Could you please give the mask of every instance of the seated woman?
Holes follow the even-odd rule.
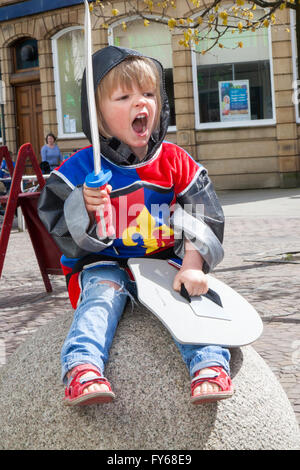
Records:
[[[42,162],[48,162],[50,167],[50,171],[54,170],[63,160],[63,158],[59,148],[55,142],[56,142],[56,137],[51,133],[49,133],[46,137],[46,144],[42,147],[41,152]]]

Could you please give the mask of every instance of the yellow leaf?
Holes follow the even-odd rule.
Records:
[[[117,16],[119,14],[119,10],[117,9],[112,9],[112,14],[113,16]]]
[[[144,26],[147,27],[148,27],[150,22],[148,21],[150,20],[144,19]]]
[[[179,39],[179,44],[182,45],[187,48],[189,47],[189,44],[187,40],[185,39],[186,40],[181,39],[180,41]]]
[[[243,42],[239,42],[238,45],[238,47],[242,48],[243,46]]]
[[[153,7],[153,1],[150,0],[145,3],[147,4],[150,11],[152,11]]]
[[[222,45],[224,44],[219,43],[218,46],[221,48],[225,47]]]
[[[197,20],[197,21],[200,26],[203,22],[203,18],[201,17],[200,16]]]
[[[270,26],[269,25],[269,20],[267,19],[266,18],[263,22],[263,26],[266,27]]]
[[[122,24],[122,28],[125,32],[127,30],[127,26],[125,22],[123,20]]]
[[[243,26],[242,22],[239,22],[237,25],[240,31],[241,30],[243,29]]]
[[[177,23],[176,19],[172,18],[171,17],[168,21],[168,26],[170,29],[174,29],[174,27],[175,27]]]
[[[223,12],[220,12],[219,16],[221,17],[219,18],[226,19],[227,19],[228,15],[227,11],[222,11]]]
[[[89,4],[89,9],[91,13],[93,10],[93,4]]]
[[[182,26],[183,25],[185,24],[185,19],[181,18],[180,17],[179,22]]]

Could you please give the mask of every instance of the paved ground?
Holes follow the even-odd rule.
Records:
[[[248,299],[258,311],[264,321],[264,333],[253,345],[274,372],[285,390],[295,411],[299,424],[300,422],[300,241],[300,188],[288,190],[267,190],[227,191],[219,194],[226,216],[225,245],[225,258],[215,271],[216,276],[227,283]],[[0,284],[0,366],[4,364],[19,344],[23,341],[40,326],[55,317],[71,309],[67,298],[64,279],[59,276],[52,276],[53,293],[49,294],[45,292],[33,250],[27,233],[17,231],[16,225],[11,235]],[[286,260],[278,253],[290,253]],[[291,255],[292,251],[299,253]]]

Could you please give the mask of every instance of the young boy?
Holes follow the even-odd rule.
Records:
[[[103,374],[116,328],[134,284],[125,269],[127,259],[133,257],[176,258],[180,267],[174,279],[173,288],[179,291],[183,283],[190,295],[200,295],[208,291],[206,273],[212,270],[223,258],[222,242],[224,221],[223,213],[205,169],[194,161],[184,150],[173,144],[162,141],[167,133],[169,109],[164,86],[162,65],[158,62],[132,50],[110,46],[93,54],[94,82],[96,97],[103,170],[111,170],[112,177],[105,190],[85,186],[85,177],[93,171],[93,155],[91,146],[78,151],[52,173],[41,195],[39,203],[39,215],[62,251],[62,266],[67,279],[70,299],[75,311],[73,323],[62,349],[62,379],[66,386],[64,402],[68,405],[87,404],[111,401],[115,397],[110,385]],[[189,370],[191,377],[191,400],[194,404],[231,397],[233,389],[229,374],[230,351],[219,346],[184,345],[175,341]],[[115,235],[104,239],[98,236],[94,213],[110,199],[114,214]],[[82,118],[83,130],[91,142],[91,136],[84,74],[82,85]],[[176,228],[176,218],[172,213],[172,226],[170,222],[170,211],[157,211],[157,206],[172,209],[176,202],[175,211],[181,220],[193,221],[194,233],[182,226]],[[204,216],[199,215],[198,205],[204,205]],[[178,229],[182,232],[180,237],[173,235]]]

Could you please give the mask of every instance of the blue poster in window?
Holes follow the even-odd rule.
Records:
[[[249,89],[249,80],[234,80],[232,81],[223,81],[219,82],[219,92],[220,114],[220,120],[223,122],[229,121],[246,120],[251,120],[250,100]]]

